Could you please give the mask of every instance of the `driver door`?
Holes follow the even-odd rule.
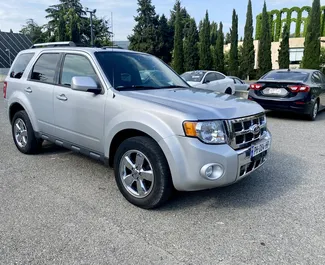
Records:
[[[210,90],[215,91],[221,92],[220,87],[218,83],[216,74],[212,72],[209,72],[205,77],[203,83],[203,88]]]
[[[71,89],[71,81],[73,76],[90,76],[101,86],[99,79],[90,57],[84,54],[77,54],[69,53],[64,56],[60,75],[59,84],[54,87],[53,99],[54,103],[54,113],[55,135],[57,139],[74,145],[78,148],[85,148],[100,153],[104,153],[104,146],[102,143],[104,131],[105,106],[106,98],[105,90],[103,88],[101,94],[95,94],[90,92],[78,91]]]

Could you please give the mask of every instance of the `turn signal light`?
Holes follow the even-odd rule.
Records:
[[[255,90],[259,90],[264,86],[261,84],[251,84],[250,87],[250,89]]]
[[[196,137],[197,135],[196,128],[197,122],[184,122],[183,125],[186,136],[192,137]]]
[[[308,92],[310,91],[310,87],[305,85],[291,85],[293,86],[288,86],[288,87],[291,91],[296,93],[301,92]]]
[[[3,85],[3,97],[6,98],[7,90],[7,82],[5,81]]]

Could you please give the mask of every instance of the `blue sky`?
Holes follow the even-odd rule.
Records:
[[[0,27],[1,31],[8,31],[13,28],[14,33],[18,31],[28,18],[32,18],[41,25],[46,23],[45,14],[45,10],[50,4],[55,4],[59,1],[39,0],[0,0]],[[204,17],[206,9],[208,10],[211,21],[223,22],[225,26],[225,30],[228,31],[231,23],[232,10],[235,8],[239,16],[239,35],[243,36],[244,27],[246,16],[247,0],[182,0],[182,5],[186,7],[191,16],[195,18],[197,23]],[[134,26],[134,17],[136,14],[137,4],[137,0],[80,0],[84,7],[95,8],[98,10],[97,15],[109,18],[113,11],[114,31],[114,40],[126,40],[128,35],[131,34]],[[285,7],[311,5],[312,0],[266,0],[268,8],[267,10],[278,9]],[[170,11],[176,0],[152,0],[158,14],[164,14],[169,17]],[[254,17],[261,12],[263,5],[263,0],[252,0]],[[325,5],[325,0],[321,0],[322,4]]]

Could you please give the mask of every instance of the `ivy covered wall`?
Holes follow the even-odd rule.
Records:
[[[290,37],[305,37],[306,35],[307,27],[309,19],[311,8],[310,6],[304,6],[300,8],[299,7],[285,8],[279,10],[273,10],[269,12],[270,18],[270,22],[272,26],[270,30],[271,30],[272,41],[279,41],[283,30],[283,26],[287,23],[289,30],[292,30],[291,25],[295,22],[295,27],[294,32],[290,32]],[[262,14],[259,14],[256,18],[256,33],[255,38],[259,41],[261,34],[261,24]],[[321,36],[325,36],[325,5],[321,9]]]

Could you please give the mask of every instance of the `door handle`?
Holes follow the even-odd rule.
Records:
[[[69,99],[63,94],[59,95],[58,94],[57,99],[62,101],[66,101]]]
[[[32,89],[29,87],[27,88],[25,88],[25,92],[30,93],[32,93]]]

